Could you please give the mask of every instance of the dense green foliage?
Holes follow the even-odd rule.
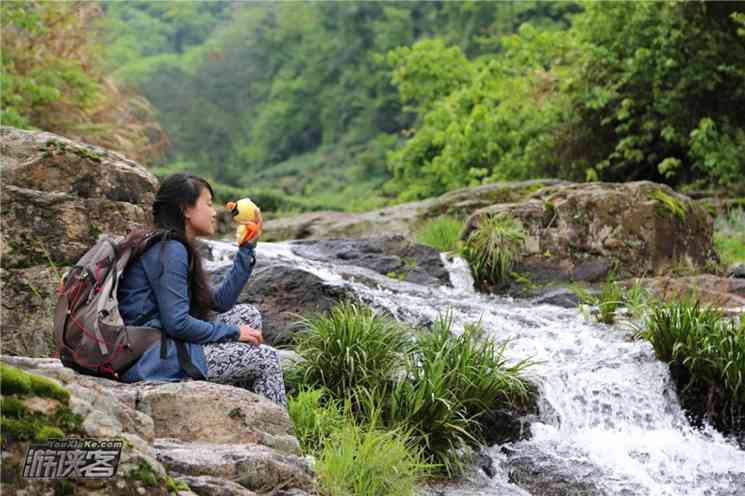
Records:
[[[407,199],[428,197],[458,187],[497,180],[546,176],[580,180],[652,179],[676,185],[743,184],[745,136],[745,13],[738,2],[626,2],[578,4],[574,2],[348,2],[344,3],[246,2],[10,2],[3,2],[2,117],[4,124],[45,129],[117,149],[139,159],[166,148],[161,158],[149,161],[157,175],[188,169],[244,194],[270,194],[270,210],[287,211],[327,209],[364,210]],[[169,140],[155,126],[149,102]]]
[[[171,139],[171,148],[155,173],[188,169],[236,187],[267,190],[315,200],[310,205],[301,201],[300,208],[314,208],[318,204],[337,209],[370,208],[383,204],[382,185],[390,178],[385,155],[401,141],[401,132],[412,126],[414,115],[403,108],[386,54],[391,50],[413,44],[418,39],[436,36],[471,57],[499,51],[499,36],[510,32],[527,19],[541,26],[568,26],[567,13],[578,9],[571,3],[548,4],[532,2],[363,2],[331,3],[115,2],[105,4],[110,40],[109,65],[119,79],[129,82],[153,103]]]
[[[506,344],[498,344],[487,338],[479,324],[466,325],[463,334],[455,335],[452,318],[447,315],[441,316],[430,329],[414,330],[415,339],[412,343],[400,327],[396,330],[404,337],[381,336],[381,329],[397,329],[389,318],[374,315],[369,308],[343,304],[333,309],[331,318],[321,317],[306,320],[307,329],[300,337],[296,350],[302,359],[288,375],[291,382],[301,384],[301,392],[292,402],[290,409],[303,445],[312,449],[321,449],[332,435],[323,423],[327,418],[332,426],[337,424],[336,408],[343,402],[345,411],[363,425],[392,429],[407,439],[407,445],[420,455],[429,468],[451,475],[459,474],[463,467],[463,454],[458,450],[481,445],[487,414],[499,408],[509,408],[521,405],[530,397],[530,388],[521,375],[529,362],[509,364],[504,355]],[[322,402],[323,394],[312,390],[326,391],[328,397]]]
[[[0,3],[0,16],[2,20],[2,59],[0,113],[1,124],[28,129],[38,128],[122,151],[134,158],[146,158],[158,150],[160,130],[152,120],[152,113],[148,104],[141,98],[121,92],[113,81],[106,76],[103,66],[102,51],[96,28],[101,16],[99,5],[91,2],[75,2],[9,1]]]
[[[435,40],[420,41],[411,48],[401,48],[391,53],[395,80],[403,97],[412,100],[419,116],[414,136],[391,156],[395,190],[408,199],[434,195],[456,187],[499,179],[516,179],[546,175],[572,179],[609,180],[650,179],[676,184],[698,180],[726,185],[741,184],[745,168],[745,113],[745,52],[743,16],[736,13],[738,3],[710,2],[618,2],[587,4],[568,32],[540,30],[525,24],[516,35],[503,38],[501,54],[467,59],[461,52]]]

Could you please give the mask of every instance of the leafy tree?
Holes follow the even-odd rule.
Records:
[[[156,153],[161,137],[160,127],[152,120],[152,112],[147,101],[134,95],[122,92],[115,82],[104,76],[100,46],[95,29],[102,13],[97,4],[88,2],[74,2],[64,3],[32,1],[24,2],[7,1],[0,4],[0,13],[2,17],[2,109],[0,114],[3,124],[23,128],[37,128],[122,151],[138,159]]]

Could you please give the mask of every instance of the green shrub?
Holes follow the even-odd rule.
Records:
[[[420,451],[408,442],[406,436],[397,431],[382,431],[370,426],[360,426],[348,421],[340,430],[334,432],[321,451],[316,469],[323,489],[323,493],[332,496],[352,495],[363,496],[380,496],[391,495],[400,496],[413,495],[417,480],[428,467],[423,463]]]
[[[483,337],[483,329],[478,325],[466,325],[461,336],[454,335],[452,331],[453,321],[451,315],[445,314],[438,319],[430,332],[424,331],[419,337],[416,350],[410,356],[405,379],[397,383],[390,395],[383,412],[384,423],[393,426],[402,426],[411,432],[416,443],[422,449],[427,461],[450,476],[461,474],[464,465],[457,450],[466,446],[478,447],[483,426],[478,421],[480,416],[500,406],[514,406],[529,398],[529,385],[519,374],[531,364],[525,360],[509,366],[504,356],[506,343],[499,344]]]
[[[296,335],[296,352],[304,359],[295,365],[291,374],[300,377],[303,384],[312,388],[326,387],[336,399],[350,396],[357,387],[377,387],[391,381],[395,372],[402,366],[403,359],[411,348],[410,334],[406,328],[388,316],[376,315],[370,308],[352,303],[342,303],[331,310],[327,316],[317,315],[304,320],[305,331]]]
[[[463,227],[463,222],[455,218],[448,216],[442,216],[429,220],[422,225],[418,230],[416,234],[416,239],[418,243],[430,246],[442,252],[452,251],[457,248],[459,237]]]
[[[341,412],[338,401],[331,399],[322,405],[324,393],[323,389],[302,389],[297,396],[289,398],[288,411],[294,425],[295,433],[302,448],[305,453],[316,453],[321,450],[328,438],[344,424],[344,417]]]
[[[64,437],[64,432],[60,428],[52,426],[46,425],[38,429],[35,435],[35,441],[43,442],[51,438],[60,438]]]
[[[469,263],[475,279],[480,286],[499,286],[508,282],[512,268],[519,255],[525,239],[525,233],[520,222],[509,216],[501,214],[487,216],[481,223],[478,228],[469,235],[463,247],[462,254]]]

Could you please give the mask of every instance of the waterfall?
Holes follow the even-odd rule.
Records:
[[[386,310],[401,320],[414,324],[433,321],[442,311],[451,310],[457,329],[462,329],[463,324],[480,320],[484,328],[497,340],[510,340],[506,355],[515,361],[530,357],[539,362],[530,369],[529,378],[540,387],[539,418],[531,424],[532,438],[487,449],[497,473],[491,478],[474,476],[469,485],[449,485],[436,493],[449,496],[478,494],[487,495],[523,496],[529,493],[509,482],[507,466],[514,460],[527,460],[533,468],[560,473],[564,478],[579,481],[594,489],[586,494],[642,496],[718,495],[745,495],[745,451],[711,428],[693,429],[682,411],[666,364],[657,360],[649,343],[631,338],[631,330],[587,321],[577,310],[548,305],[536,305],[523,301],[475,292],[467,263],[456,257],[442,256],[454,287],[432,288],[393,279],[359,267],[308,260],[293,254],[290,243],[260,243],[257,252],[258,268],[265,264],[281,261],[313,273],[331,285],[343,285],[372,307]],[[210,269],[229,263],[236,248],[225,243],[209,242],[214,257]]]

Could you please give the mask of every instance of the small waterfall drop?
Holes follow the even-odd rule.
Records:
[[[532,437],[527,440],[488,448],[497,475],[480,479],[476,490],[454,485],[436,491],[447,496],[489,495],[524,496],[530,493],[509,482],[505,467],[510,458],[523,457],[540,470],[560,472],[595,489],[591,494],[634,496],[745,496],[745,452],[713,429],[693,430],[681,409],[666,365],[655,358],[653,350],[647,342],[631,339],[631,331],[586,321],[577,310],[548,305],[539,305],[475,292],[468,265],[459,258],[442,255],[454,286],[434,288],[391,279],[364,268],[309,260],[293,254],[290,243],[260,243],[258,249],[258,271],[263,262],[284,262],[313,273],[329,284],[346,286],[363,301],[376,308],[385,309],[401,320],[415,324],[433,321],[441,311],[450,310],[459,330],[466,323],[480,320],[485,329],[497,340],[509,339],[508,356],[515,361],[530,357],[540,362],[530,369],[530,378],[539,385],[541,391],[539,419],[531,424]],[[236,246],[214,241],[209,243],[213,256],[210,269],[229,263]]]

